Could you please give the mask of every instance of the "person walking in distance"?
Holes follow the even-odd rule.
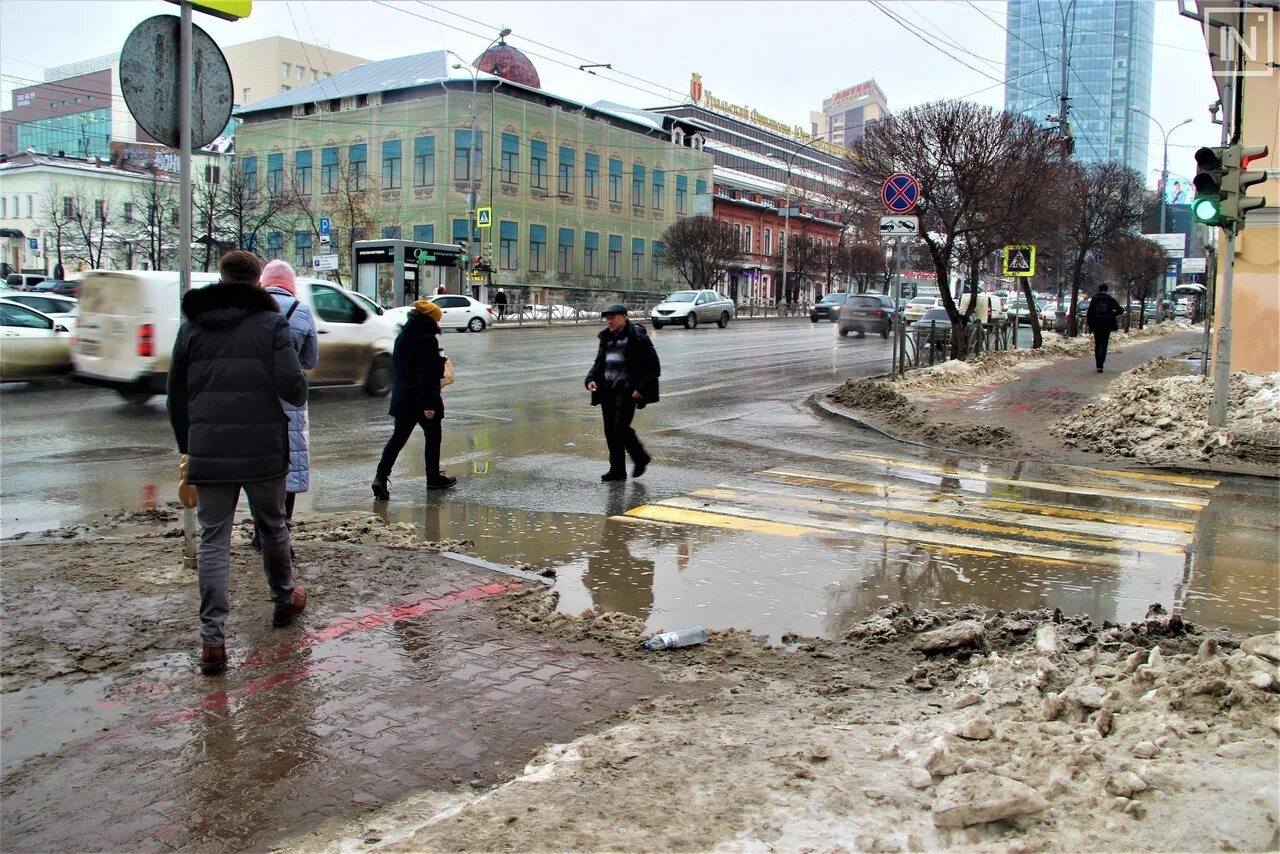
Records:
[[[298,298],[295,273],[289,264],[281,260],[272,260],[265,265],[259,283],[274,299],[289,325],[293,344],[303,371],[316,368],[319,356],[316,325],[310,308]],[[292,523],[297,494],[309,490],[309,421],[307,404],[298,407],[282,400],[282,406],[289,419],[290,462],[286,483],[286,498],[285,502],[286,524]],[[252,543],[256,550],[261,551],[260,536],[255,525]]]
[[[453,486],[457,481],[440,470],[440,452],[444,411],[441,393],[441,380],[444,370],[444,360],[439,343],[441,308],[430,300],[417,300],[396,340],[393,351],[393,379],[389,411],[394,420],[393,432],[382,453],[372,485],[375,500],[389,500],[389,478],[397,458],[416,426],[421,426],[425,437],[425,468],[428,489],[445,489]]]
[[[230,542],[238,496],[243,489],[255,510],[263,548],[263,564],[274,605],[273,626],[285,627],[304,611],[307,599],[303,586],[295,584],[285,514],[286,477],[289,466],[289,421],[280,401],[301,407],[307,400],[307,381],[297,356],[289,326],[273,298],[259,287],[262,263],[251,253],[236,249],[219,260],[219,282],[187,292],[182,301],[183,322],[175,342],[168,379],[168,414],[180,454],[188,455],[187,482],[197,487],[197,516],[202,528],[198,554],[200,600],[201,670],[208,676],[224,672],[226,665],[224,624],[229,611]]]
[[[493,305],[497,310],[499,319],[504,319],[507,310],[508,298],[503,289],[504,288],[498,288],[496,293],[493,298]]]
[[[645,326],[630,321],[624,305],[614,304],[603,310],[605,329],[600,332],[598,350],[592,366],[586,376],[585,385],[591,393],[591,404],[600,406],[610,458],[610,468],[601,478],[602,482],[626,480],[626,457],[629,453],[634,464],[632,477],[643,475],[651,459],[631,426],[636,409],[659,400],[660,361]]]
[[[1114,298],[1109,295],[1107,284],[1100,284],[1097,292],[1092,298],[1086,313],[1086,325],[1094,338],[1094,350],[1097,373],[1103,372],[1110,336],[1117,328],[1117,318],[1124,314],[1124,310]]]

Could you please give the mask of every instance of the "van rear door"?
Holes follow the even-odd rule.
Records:
[[[145,283],[137,277],[125,273],[91,272],[81,280],[76,339],[73,355],[76,375],[97,379],[131,382],[149,369],[150,359],[139,355],[139,327],[143,317],[152,314]],[[154,352],[154,332],[152,346]]]

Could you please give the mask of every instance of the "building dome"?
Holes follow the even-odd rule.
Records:
[[[540,77],[531,61],[519,50],[502,41],[487,50],[473,62],[473,66],[480,71],[505,79],[518,84],[537,89],[541,88]]]

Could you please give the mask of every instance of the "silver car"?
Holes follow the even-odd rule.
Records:
[[[690,290],[674,292],[651,310],[650,319],[654,329],[660,329],[667,325],[681,324],[687,329],[693,329],[701,322],[714,322],[721,328],[725,328],[735,313],[735,306],[732,300],[722,297],[713,290]]]

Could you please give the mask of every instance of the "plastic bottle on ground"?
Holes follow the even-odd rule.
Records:
[[[660,633],[647,640],[642,646],[647,650],[669,649],[702,644],[708,639],[707,630],[701,626],[694,626],[678,630]]]

